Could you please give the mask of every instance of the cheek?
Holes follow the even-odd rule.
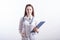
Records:
[[[28,13],[28,10],[26,10],[26,13]]]

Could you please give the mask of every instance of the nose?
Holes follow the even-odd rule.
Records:
[[[28,10],[28,14],[30,12],[29,8]]]

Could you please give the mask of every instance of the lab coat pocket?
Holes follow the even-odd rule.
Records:
[[[37,40],[35,39],[36,37],[36,33],[31,33],[30,36],[31,40]]]

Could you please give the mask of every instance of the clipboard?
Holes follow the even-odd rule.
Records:
[[[39,28],[46,22],[44,21],[39,22],[36,26],[36,28],[40,29]],[[31,32],[35,32],[33,29]]]

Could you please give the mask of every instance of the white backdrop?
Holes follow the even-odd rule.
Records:
[[[24,13],[25,5],[29,3],[33,5],[35,11],[35,15],[38,20],[39,21],[43,21],[43,20],[47,22],[38,30],[40,30],[38,34],[39,35],[37,35],[39,40],[60,40],[60,0],[0,0],[0,40],[21,40],[21,36],[20,36],[19,32],[18,28],[19,30],[19,21],[22,16],[23,18]]]

